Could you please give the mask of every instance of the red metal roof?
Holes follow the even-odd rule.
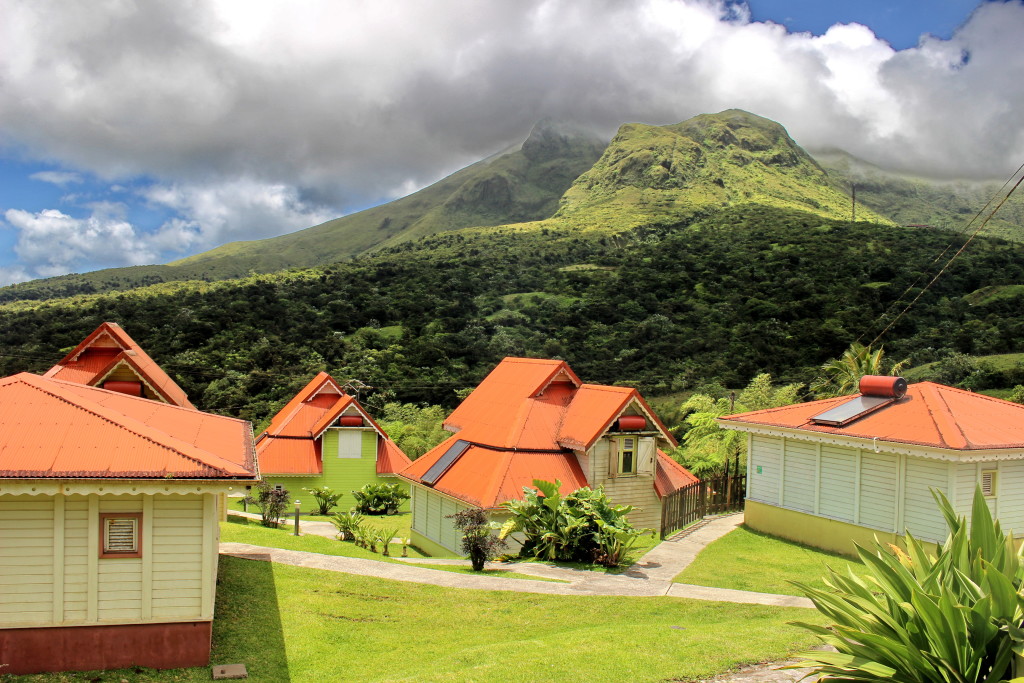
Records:
[[[445,427],[458,433],[400,471],[400,476],[418,482],[456,440],[463,440],[472,444],[436,481],[432,488],[474,505],[491,508],[505,501],[522,498],[522,487],[531,485],[534,479],[562,480],[564,493],[589,485],[573,451],[589,449],[625,410],[634,409],[645,415],[664,441],[674,446],[675,440],[633,388],[583,384],[564,361],[540,359],[506,358],[497,366],[445,421]],[[665,490],[675,490],[681,480],[679,470],[692,477],[684,468],[667,466],[661,478]]]
[[[46,377],[95,386],[102,382],[109,373],[123,363],[129,367],[164,400],[174,405],[194,409],[183,390],[173,381],[117,323],[104,322],[43,376]]]
[[[318,440],[326,429],[335,422],[342,413],[352,408],[379,434],[377,473],[394,473],[411,462],[365,410],[357,400],[345,393],[337,382],[327,372],[320,372],[273,417],[270,426],[257,439],[256,450],[261,472],[268,474],[317,474],[322,472],[322,460],[320,456]]]
[[[842,427],[832,427],[811,422],[812,417],[849,400],[859,394],[734,415],[720,418],[723,427],[745,424],[794,429],[811,432],[958,450],[1005,449],[1024,448],[1024,405],[1019,404],[930,382],[911,384],[905,396]]]
[[[226,478],[255,479],[256,471],[250,423],[70,382],[21,373],[0,380],[0,477],[19,478]]]
[[[657,461],[655,483],[655,488],[658,496],[662,497],[695,482],[700,481],[697,477],[662,451],[660,449],[657,454]]]
[[[377,474],[395,474],[410,466],[412,462],[391,438],[380,438],[378,441],[378,449],[376,467]]]

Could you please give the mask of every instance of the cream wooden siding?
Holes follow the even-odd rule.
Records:
[[[590,482],[592,488],[596,488],[605,484],[609,479],[609,449],[610,441],[607,437],[598,440],[590,450],[586,459],[590,468],[583,470],[587,476],[587,481]]]
[[[969,519],[973,500],[974,491],[980,477],[981,467],[975,463],[963,463],[955,467],[955,490],[951,501],[958,514]]]
[[[159,619],[176,618],[199,618],[202,612],[201,600],[203,579],[201,562],[203,534],[203,500],[200,495],[157,498],[153,501],[152,548],[152,616]]]
[[[52,623],[53,618],[54,581],[54,502],[52,498],[29,496],[0,496],[0,599],[0,626],[44,624]]]
[[[780,504],[779,495],[781,468],[782,438],[753,434],[748,468],[749,486],[749,497],[753,500],[770,504]]]
[[[859,490],[859,524],[876,529],[890,532],[895,531],[898,481],[898,457],[890,454],[876,454],[872,452],[861,451],[861,472]]]
[[[814,512],[816,478],[817,480],[817,448],[815,444],[787,440],[785,452],[785,474],[783,488],[783,506],[792,509],[805,512]]]
[[[820,515],[843,521],[853,522],[855,518],[854,506],[857,459],[857,450],[824,445],[821,448],[821,460],[819,508]]]
[[[998,516],[1004,531],[1013,531],[1015,536],[1024,536],[1024,461],[1005,461],[998,463],[997,495],[994,502],[996,506]],[[979,479],[981,469],[992,469],[996,468],[987,466],[978,470]],[[968,493],[973,496],[973,485]]]
[[[470,506],[462,505],[447,497],[424,487],[412,485],[412,504],[413,512],[412,529],[456,554],[461,552],[459,547],[461,538],[460,533],[455,527],[453,520],[447,517]]]
[[[610,442],[620,436],[607,436],[598,440],[580,462],[587,463],[584,471],[592,488],[603,487],[606,494],[613,504],[622,505],[631,505],[635,508],[628,516],[630,523],[639,528],[651,528],[660,531],[661,521],[661,501],[654,488],[654,472],[610,476],[612,465],[609,461],[611,453]],[[653,437],[639,437],[636,453],[639,459],[642,449],[649,449],[656,453],[656,445]]]
[[[215,494],[189,495],[84,496],[0,496],[0,627],[211,620],[212,616],[218,540]],[[142,558],[99,558],[99,514],[109,512],[142,512]]]
[[[929,489],[934,488],[948,494],[951,463],[908,457],[906,461],[906,467],[904,491],[904,527],[916,538],[927,541],[940,542],[946,538],[948,531],[944,520]]]

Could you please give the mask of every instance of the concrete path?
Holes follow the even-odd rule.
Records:
[[[742,513],[707,519],[663,542],[643,556],[642,560],[620,574],[608,574],[530,562],[512,564],[488,563],[488,568],[509,569],[518,573],[563,580],[568,584],[447,572],[420,567],[415,564],[451,564],[468,566],[468,561],[425,558],[404,558],[401,563],[333,556],[234,543],[221,543],[222,554],[353,574],[465,589],[492,590],[568,595],[669,596],[713,601],[811,608],[813,604],[805,598],[672,583],[672,579],[690,564],[703,547],[736,528],[743,520]],[[300,528],[307,533],[317,533],[317,525],[333,526],[328,523],[302,520]]]

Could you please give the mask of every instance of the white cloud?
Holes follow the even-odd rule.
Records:
[[[19,233],[14,249],[22,264],[22,272],[29,273],[34,277],[46,277],[95,267],[99,264],[110,265],[137,265],[154,262],[156,255],[139,236],[131,224],[124,220],[119,207],[105,204],[95,206],[92,215],[85,218],[76,218],[54,209],[48,209],[35,213],[14,209],[7,210],[4,215],[7,223]]]
[[[1023,2],[983,3],[949,41],[926,37],[913,49],[896,51],[860,24],[837,25],[821,36],[788,33],[782,25],[752,22],[746,6],[723,0],[526,0],[488,3],[471,0],[282,3],[275,0],[150,0],[141,4],[107,0],[83,4],[48,0],[5,0],[0,53],[0,141],[36,158],[137,187],[140,176],[153,185],[146,199],[180,213],[152,237],[135,232],[132,255],[204,248],[226,239],[254,239],[310,225],[372,200],[415,188],[524,138],[536,120],[546,117],[578,121],[611,135],[621,122],[674,123],[698,114],[737,107],[777,120],[807,149],[841,148],[877,164],[934,176],[1002,178],[1024,158],[1024,130],[1018,123],[1024,104]]]
[[[63,171],[41,171],[30,175],[31,179],[49,183],[57,186],[63,188],[70,184],[77,184],[83,182],[81,175],[75,172]]]

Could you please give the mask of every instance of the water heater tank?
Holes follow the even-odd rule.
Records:
[[[866,375],[861,378],[859,387],[861,395],[870,396],[875,396],[895,398],[897,399],[902,397],[906,394],[908,386],[907,382],[903,377],[870,375]]]

